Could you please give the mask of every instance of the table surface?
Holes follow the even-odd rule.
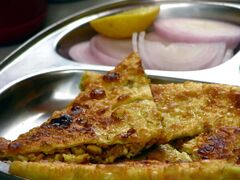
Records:
[[[79,0],[71,1],[67,2],[67,0],[64,1],[66,2],[56,3],[48,3],[48,14],[43,26],[38,30],[40,31],[45,28],[70,15],[77,12],[82,10],[88,7],[104,2],[111,1],[109,0]],[[0,46],[0,62],[12,52],[20,46],[20,45],[25,42],[20,42],[22,43],[13,44],[6,46]]]

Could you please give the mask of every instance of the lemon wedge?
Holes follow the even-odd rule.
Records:
[[[127,11],[117,14],[105,17],[91,21],[90,24],[97,32],[108,37],[113,38],[127,38],[131,37],[132,33],[146,30],[153,22],[155,20],[159,13],[159,6],[146,6],[148,7],[143,7]]]

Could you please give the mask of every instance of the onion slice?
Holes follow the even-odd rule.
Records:
[[[146,40],[153,38],[154,34],[150,34],[150,37],[144,38],[146,33],[141,32],[139,36],[139,49],[140,55],[146,67],[150,69],[171,70],[197,70],[206,68],[214,66],[219,64],[222,62],[225,55],[226,47],[225,43],[173,43],[162,42],[158,39],[153,41],[154,40]]]
[[[90,41],[79,43],[70,48],[69,52],[69,56],[74,60],[84,63],[95,64],[109,65],[114,66],[118,64],[121,60],[122,59],[128,56],[132,51],[132,43],[131,39],[123,40],[117,40],[104,37],[100,35],[95,35]],[[135,35],[134,38],[135,47],[137,47],[137,35]]]
[[[171,19],[160,19],[154,23],[155,30],[160,36],[168,41],[173,42],[180,42],[197,43],[220,42],[225,42],[229,48],[235,48],[238,43],[239,43],[240,39],[240,27],[232,24],[218,21],[202,19],[177,18],[173,18]]]
[[[90,45],[89,41],[87,41],[85,42],[79,43],[71,47],[68,53],[70,57],[74,60],[78,62],[85,63],[93,64],[97,64],[97,60],[92,54],[90,51]]]
[[[223,59],[222,63],[223,63],[232,58],[234,53],[233,49],[227,49],[227,50]]]
[[[92,40],[90,42],[90,48],[89,46],[90,52],[92,55],[96,60],[97,64],[105,65],[109,65],[114,66],[120,61],[118,59],[110,56],[106,54],[101,51],[96,47],[95,42],[96,41]]]
[[[131,39],[122,40],[118,40],[105,37],[100,35],[97,35],[93,37],[90,42],[90,50],[94,57],[96,57],[99,61],[100,64],[109,65],[114,65],[118,64],[121,60],[122,59],[128,56],[132,51],[132,44]]]
[[[138,33],[133,33],[132,36],[132,48],[134,52],[138,53]]]

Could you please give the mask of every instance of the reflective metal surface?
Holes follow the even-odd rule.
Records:
[[[3,92],[0,97],[0,136],[10,140],[14,140],[21,134],[36,126],[40,125],[42,122],[46,121],[52,112],[56,110],[60,110],[67,105],[70,101],[74,99],[80,91],[79,86],[80,79],[82,75],[83,71],[79,70],[64,70],[60,71],[57,71],[40,74],[26,79],[21,81],[10,87]],[[163,83],[167,81],[176,82],[181,81],[181,79],[168,79],[156,78],[151,80],[156,83]]]
[[[161,17],[173,17],[177,16],[198,17],[202,17],[222,20],[240,24],[240,10],[236,8],[231,7],[233,4],[214,1],[210,2],[206,1],[184,1],[167,1],[157,0],[153,1],[145,0],[127,0],[123,1],[114,1],[110,3],[102,4],[72,16],[73,17],[68,18],[44,31],[32,39],[3,61],[0,65],[0,92],[15,81],[38,72],[47,71],[55,69],[60,69],[75,68],[85,70],[85,69],[102,70],[110,69],[109,67],[103,66],[80,64],[69,60],[67,53],[69,47],[75,42],[91,36],[92,32],[88,30],[88,22],[99,17],[123,10],[135,6],[146,4],[159,4],[161,7]],[[214,82],[230,84],[240,85],[239,66],[238,60],[240,55],[239,53],[232,58],[233,59],[217,67],[205,70],[181,72],[182,71],[157,71],[151,70],[147,71],[148,74],[156,76],[174,77],[202,81]],[[234,4],[235,7],[240,7],[239,4]]]
[[[80,92],[78,87],[82,71],[71,71],[61,71],[43,74],[29,78],[18,83],[9,88],[1,94],[0,99],[0,136],[10,140],[13,140],[17,138],[19,134],[27,131],[33,127],[40,125],[44,121],[46,121],[51,113],[55,110],[61,109],[75,97]]]
[[[21,80],[15,84],[9,87],[2,92],[0,98],[0,136],[10,140],[14,140],[21,134],[26,132],[34,127],[38,126],[49,118],[53,111],[60,110],[66,106],[69,102],[75,98],[80,91],[79,84],[83,71],[79,70],[71,69],[73,70],[63,70],[44,73],[36,75]],[[159,78],[152,78],[152,82],[158,83],[173,82],[178,82],[183,80],[179,79],[168,79],[157,77]],[[0,162],[0,171],[7,172],[8,168],[8,164]],[[1,178],[1,172],[0,175]]]
[[[163,2],[159,3],[160,7],[160,19],[167,18],[182,17],[201,18],[218,20],[228,22],[235,24],[240,24],[240,11],[234,8],[228,7],[218,4],[196,3],[170,3]],[[89,40],[96,32],[92,29],[88,23],[81,25],[81,23],[77,23],[76,25],[70,32],[66,31],[68,33],[63,33],[58,42],[56,47],[56,51],[65,58],[70,59],[68,54],[69,48],[75,44],[85,40]],[[89,17],[90,19],[94,19],[108,15],[110,15],[121,10],[126,9],[126,7],[122,8],[117,8],[102,12],[96,13],[93,18]]]
[[[191,1],[181,2],[177,1],[145,0],[125,0],[123,1],[114,1],[110,3],[98,5],[70,17],[47,29],[30,40],[0,63],[0,135],[8,139],[13,140],[20,134],[27,131],[31,128],[40,124],[47,119],[52,112],[63,107],[79,93],[79,81],[84,70],[92,70],[100,72],[112,69],[113,67],[96,65],[80,64],[70,60],[67,53],[70,46],[74,43],[91,37],[94,33],[89,27],[87,23],[92,20],[102,16],[114,13],[130,7],[146,4],[159,4],[161,7],[161,18],[181,16],[184,17],[200,17],[217,19],[234,23],[240,24],[240,13],[239,4],[235,4],[215,1],[200,1],[191,3]],[[168,71],[146,70],[146,72],[154,82],[174,82],[190,80],[240,85],[240,75],[239,71],[240,57],[239,51],[232,59],[221,65],[210,69],[195,71]]]

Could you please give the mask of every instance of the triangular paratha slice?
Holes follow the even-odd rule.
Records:
[[[83,77],[83,82],[84,90],[63,110],[54,112],[50,119],[39,127],[34,128],[28,132],[19,136],[18,139],[10,143],[5,157],[13,160],[34,161],[46,160],[51,161],[58,161],[80,163],[94,162],[95,163],[103,162],[107,163],[112,162],[117,158],[122,157],[131,157],[139,153],[142,149],[150,147],[154,143],[161,132],[161,119],[153,99],[149,84],[149,80],[145,75],[138,55],[133,53],[128,57],[112,71],[108,72],[104,75],[95,74],[93,77],[87,72]]]
[[[192,157],[194,161],[198,161],[204,159],[223,159],[228,161],[231,162],[239,164],[240,162],[240,127],[222,127],[213,131],[203,133],[196,137],[182,144],[180,148],[181,150],[186,152]]]
[[[165,143],[170,141],[176,139],[187,137],[193,137],[207,131],[218,128],[222,126],[235,126],[240,127],[240,87],[220,84],[213,84],[190,82],[184,82],[185,83],[155,84],[151,85],[152,92],[159,111],[162,115],[163,121],[162,119],[163,133],[160,138],[160,143]]]

